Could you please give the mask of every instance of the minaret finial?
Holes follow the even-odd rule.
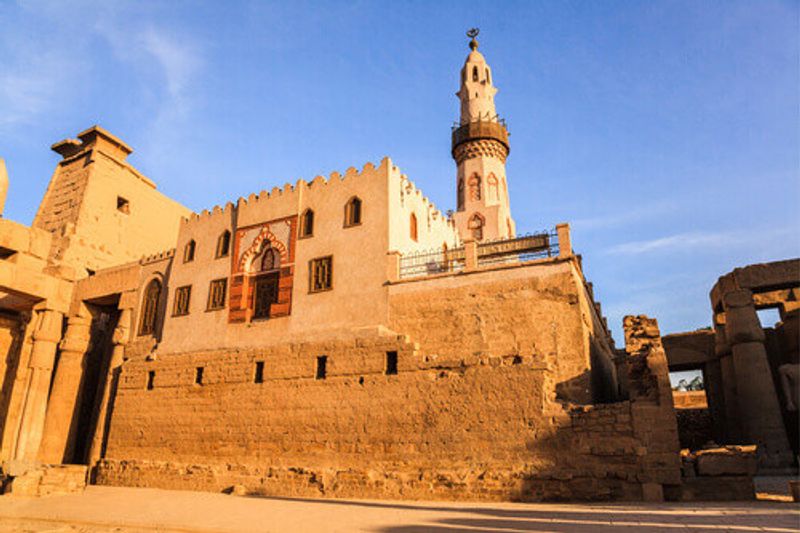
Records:
[[[477,28],[470,28],[466,33],[467,36],[471,38],[469,45],[472,50],[477,50],[479,42],[475,39],[478,35],[480,30]]]

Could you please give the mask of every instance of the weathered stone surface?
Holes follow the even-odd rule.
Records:
[[[756,453],[757,447],[753,446],[727,446],[719,448],[702,450],[695,452],[697,473],[701,476],[747,475],[751,476],[755,475],[757,466],[757,457]]]

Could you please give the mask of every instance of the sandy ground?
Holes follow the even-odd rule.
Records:
[[[666,504],[533,504],[289,499],[233,496],[222,494],[154,489],[90,486],[83,493],[39,498],[0,497],[0,531],[16,532],[114,532],[125,533],[145,531],[181,532],[242,532],[271,531],[302,532],[306,531],[341,532],[359,531],[397,533],[468,531],[473,532],[500,531],[505,532],[597,532],[620,531],[649,533],[664,532],[800,532],[800,504],[764,501],[742,503]]]

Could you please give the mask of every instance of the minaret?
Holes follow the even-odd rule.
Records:
[[[497,117],[493,98],[497,90],[493,85],[491,71],[482,54],[478,51],[477,28],[466,33],[471,39],[469,45],[471,50],[461,71],[461,85],[458,94],[461,105],[460,123],[454,127],[452,134],[452,155],[457,165],[457,210],[454,217],[461,239],[488,240],[510,238],[515,235],[515,223],[511,217],[505,169],[505,162],[509,152],[508,133],[504,121]]]

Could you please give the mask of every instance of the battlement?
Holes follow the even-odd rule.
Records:
[[[158,262],[172,258],[175,254],[176,248],[172,248],[155,254],[144,256],[139,260],[139,264],[144,266],[150,264]]]

